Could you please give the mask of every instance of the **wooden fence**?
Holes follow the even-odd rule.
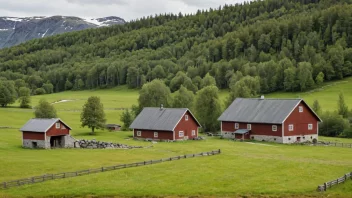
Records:
[[[315,144],[312,145],[319,146],[328,146],[339,147],[352,148],[352,143],[345,143],[329,142],[319,142]]]
[[[12,181],[4,182],[0,183],[0,189],[5,189],[22,185],[42,182],[50,180],[65,178],[73,177],[91,174],[96,173],[109,171],[127,168],[148,165],[171,161],[183,159],[190,158],[205,156],[209,156],[216,155],[221,153],[220,149],[212,151],[208,152],[204,152],[195,154],[190,154],[172,157],[160,159],[158,160],[152,160],[139,162],[128,164],[124,164],[106,167],[97,168],[93,169],[82,170],[73,172],[68,172],[53,174],[47,174],[39,176],[35,176],[30,178],[21,179]]]
[[[338,179],[327,182],[326,181],[323,185],[319,185],[317,189],[317,191],[321,191],[319,192],[325,191],[329,188],[330,188],[335,185],[337,185],[344,182],[348,179],[352,179],[352,172],[350,172],[339,178]]]

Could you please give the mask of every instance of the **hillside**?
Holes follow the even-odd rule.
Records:
[[[42,38],[54,35],[68,32],[84,30],[85,29],[94,28],[113,25],[118,24],[124,24],[125,22],[122,18],[116,17],[110,17],[91,19],[84,19],[77,17],[64,16],[60,16],[44,17],[40,16],[38,17],[0,17],[0,48],[9,47],[34,39],[38,38]]]
[[[18,46],[0,51],[0,75],[9,80],[24,79],[32,91],[48,82],[52,84],[55,92],[110,87],[127,84],[129,88],[141,87],[144,83],[157,78],[165,79],[166,84],[174,91],[182,84],[194,92],[202,88],[201,79],[208,73],[214,77],[219,88],[228,88],[235,87],[236,83],[247,76],[255,84],[253,92],[268,93],[278,91],[292,92],[310,90],[325,81],[342,79],[352,74],[352,6],[348,0],[310,0],[306,1],[280,0],[267,0],[222,7],[198,12],[194,15],[180,15],[166,14],[143,18],[120,26],[92,29],[64,34],[42,39],[33,40]]]

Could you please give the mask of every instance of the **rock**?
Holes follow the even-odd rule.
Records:
[[[80,148],[80,146],[79,142],[75,142],[74,144],[74,148]]]

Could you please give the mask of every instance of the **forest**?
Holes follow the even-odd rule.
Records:
[[[233,5],[224,5],[216,9],[200,10],[195,14],[163,14],[141,18],[125,24],[110,27],[73,32],[41,39],[32,40],[20,45],[0,50],[0,88],[16,95],[21,87],[29,87],[31,95],[35,95],[62,91],[112,87],[126,84],[130,88],[138,88],[154,79],[162,79],[173,93],[182,85],[195,93],[208,84],[209,79],[215,78],[216,86],[220,89],[232,89],[232,97],[250,97],[279,90],[290,92],[310,90],[326,81],[345,78],[352,75],[352,6],[348,0],[265,0]]]

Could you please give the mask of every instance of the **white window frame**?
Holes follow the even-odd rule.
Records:
[[[137,136],[141,136],[142,134],[142,132],[141,131],[137,131],[136,135],[137,133]]]
[[[247,124],[247,130],[251,130],[251,124]]]
[[[308,130],[313,130],[313,124],[308,124]]]
[[[272,125],[272,131],[275,131],[276,133],[277,129],[277,125]]]
[[[239,123],[235,123],[235,129],[239,129]]]
[[[303,106],[299,106],[299,112],[302,113],[303,111]]]
[[[56,125],[56,129],[60,129],[61,125],[60,126],[60,122],[57,122]]]
[[[192,136],[195,136],[196,135],[196,131],[194,130],[192,130]]]
[[[154,132],[154,138],[158,138],[158,132]]]
[[[188,115],[185,115],[185,121],[188,121]]]
[[[179,131],[179,137],[184,137],[184,131]],[[182,134],[182,135],[181,136],[181,134]]]
[[[294,130],[294,126],[295,125],[292,124],[288,125],[288,129],[289,131],[293,131]]]

